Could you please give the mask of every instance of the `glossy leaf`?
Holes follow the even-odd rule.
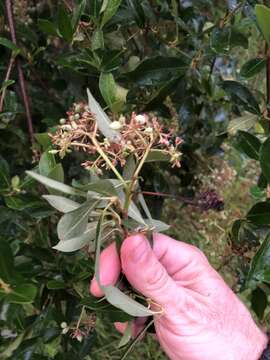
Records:
[[[17,285],[13,288],[11,293],[7,295],[5,299],[7,302],[19,304],[28,304],[33,302],[37,294],[37,289],[34,285],[25,283],[27,284],[21,284]]]
[[[247,278],[247,284],[250,284],[258,281],[261,282],[265,282],[270,283],[270,266],[269,262],[270,254],[270,236],[268,235],[265,239],[257,252],[252,260]]]
[[[243,131],[238,131],[236,139],[236,147],[245,154],[249,157],[253,159],[258,160],[259,158],[261,143],[259,139],[255,136],[247,132]]]
[[[242,105],[245,110],[257,115],[260,115],[260,109],[257,101],[249,89],[240,83],[235,81],[227,80],[222,83],[222,88],[231,96],[231,100],[237,104]]]
[[[253,223],[257,225],[266,225],[270,224],[270,202],[258,202],[260,203],[255,204],[247,214],[247,219]]]
[[[262,144],[260,152],[260,163],[263,175],[267,180],[269,184],[270,182],[270,142],[270,138],[269,138]]]
[[[264,5],[258,4],[255,7],[256,20],[263,35],[265,40],[270,44],[270,31],[269,27],[270,19],[270,8]]]
[[[250,78],[254,76],[260,72],[265,68],[266,60],[263,58],[255,58],[248,60],[242,67],[240,73],[240,75],[246,78]]]
[[[244,115],[233,119],[229,122],[227,130],[230,135],[235,135],[239,130],[246,131],[247,131],[252,128],[255,124],[258,118],[257,116],[253,114],[248,113]]]
[[[118,9],[121,4],[122,0],[109,0],[105,9],[103,13],[101,24],[101,28],[102,27],[114,16]]]

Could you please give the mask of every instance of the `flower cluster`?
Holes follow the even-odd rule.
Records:
[[[104,154],[114,166],[124,166],[129,155],[134,155],[138,161],[143,157],[145,153],[154,150],[162,155],[167,156],[173,167],[175,166],[180,167],[180,161],[181,153],[178,148],[181,143],[181,139],[173,135],[173,130],[166,131],[155,116],[150,117],[148,114],[142,114],[138,115],[133,112],[130,117],[120,116],[120,118],[111,122],[108,126],[117,134],[117,137],[113,140],[107,138],[99,131],[95,115],[91,113],[87,105],[83,103],[76,103],[73,107],[67,114],[67,118],[60,119],[60,123],[55,134],[51,135],[52,141],[56,148],[52,153],[58,153],[62,157],[73,149],[85,151],[91,157],[81,165],[88,169],[93,169],[100,174],[103,168],[107,168],[108,164],[104,158]]]

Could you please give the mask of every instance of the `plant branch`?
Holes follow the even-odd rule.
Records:
[[[34,141],[34,134],[33,129],[32,118],[30,108],[30,104],[29,99],[26,88],[25,80],[20,61],[19,62],[19,59],[16,60],[18,73],[20,87],[21,89],[21,93],[23,100],[28,126],[28,130],[31,142],[32,144]],[[5,5],[7,16],[10,33],[12,42],[16,45],[17,45],[16,34],[14,23],[11,0],[5,0]]]
[[[15,57],[13,53],[12,54],[10,58],[8,66],[5,77],[4,82],[6,82],[10,79],[10,75],[15,61]],[[5,97],[6,91],[6,87],[4,87],[4,88],[1,95],[0,102],[0,113],[3,112],[4,99]]]
[[[266,99],[267,113],[267,117],[270,118],[270,59],[269,46],[270,45],[266,44],[266,48],[265,52],[266,56]]]

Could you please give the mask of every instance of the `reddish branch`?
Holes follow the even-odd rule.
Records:
[[[27,93],[25,80],[20,61],[19,62],[19,59],[16,60],[18,73],[20,87],[26,114],[27,121],[28,125],[28,129],[31,142],[33,143],[34,139],[34,135],[33,128],[30,106],[29,98]],[[13,16],[11,0],[5,0],[5,4],[8,22],[11,36],[11,39],[14,44],[17,45],[16,35]]]

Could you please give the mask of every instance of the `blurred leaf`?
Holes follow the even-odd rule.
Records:
[[[74,8],[71,22],[72,23],[73,33],[75,32],[80,21],[82,15],[85,9],[86,5],[86,0],[82,0],[75,6],[75,10]]]
[[[154,149],[150,151],[148,156],[147,157],[145,162],[159,162],[164,161],[168,162],[170,159],[170,155],[161,150],[155,149]]]
[[[258,118],[257,115],[256,115],[248,113],[244,115],[233,119],[229,122],[227,130],[230,135],[235,135],[239,130],[246,131],[247,131],[252,128],[255,124]]]
[[[91,48],[94,52],[94,50],[104,49],[104,38],[103,31],[99,28],[97,28],[93,33],[91,40]]]
[[[64,281],[60,280],[49,280],[47,283],[47,288],[51,290],[65,289],[66,287],[66,285]]]
[[[102,95],[107,104],[110,108],[113,111],[115,105],[117,105],[116,90],[116,83],[115,83],[113,75],[110,73],[102,73],[100,74],[99,83],[99,88]]]
[[[40,30],[45,33],[54,36],[58,36],[57,28],[54,23],[46,19],[38,19],[37,25]]]
[[[132,323],[133,322],[129,321],[125,331],[124,330],[124,334],[123,334],[121,339],[118,345],[118,348],[120,348],[124,346],[129,342],[132,337]]]
[[[9,166],[6,160],[1,156],[0,157],[0,191],[7,190],[9,189],[10,185],[10,181]]]
[[[95,208],[98,202],[87,201],[78,208],[74,210],[63,215],[58,223],[57,228],[57,233],[60,240],[66,240],[70,239],[75,238],[83,234],[87,229],[88,220],[91,213]]]
[[[102,27],[114,16],[118,9],[122,1],[123,0],[109,0],[105,9],[103,13],[101,24],[101,28]]]
[[[80,204],[72,200],[61,196],[51,195],[43,195],[43,198],[47,200],[49,204],[57,210],[63,213],[66,213],[74,210],[81,206],[80,205]]]
[[[14,261],[12,251],[10,246],[7,242],[2,239],[0,239],[0,279],[1,279],[7,283],[12,282],[14,273]]]
[[[256,314],[261,321],[263,319],[265,310],[268,303],[267,297],[264,291],[258,287],[256,289],[252,291],[251,300],[251,306],[253,310]]]
[[[263,58],[255,58],[248,60],[242,67],[240,73],[240,75],[246,78],[250,78],[254,76],[260,72],[265,68],[266,60]]]
[[[57,181],[63,183],[64,181],[64,172],[62,164],[58,163],[52,168],[48,174],[48,176],[49,178]]]
[[[5,299],[7,302],[21,304],[25,304],[32,303],[34,300],[37,294],[37,289],[34,285],[26,283],[26,284],[15,285],[17,286],[13,288],[12,287],[12,292],[7,295]]]
[[[134,18],[136,23],[139,28],[144,28],[146,24],[146,19],[143,7],[142,6],[140,1],[138,0],[127,0],[127,3],[132,11]]]
[[[58,12],[58,20],[57,18],[58,28],[59,32],[64,39],[65,40],[68,42],[71,42],[73,37],[73,30],[71,20],[69,15],[63,2],[59,5]]]
[[[36,140],[42,147],[43,151],[46,151],[52,144],[51,145],[51,140],[48,134],[49,133],[35,133],[34,135]]]
[[[33,171],[26,171],[27,175],[38,181],[47,187],[70,195],[75,195],[85,197],[86,195],[82,192],[71,187],[62,183],[49,178],[36,173]]]
[[[251,158],[257,160],[259,160],[259,158],[261,143],[259,139],[255,136],[247,132],[243,131],[238,131],[236,139],[236,145],[237,149],[238,149]]]
[[[260,203],[255,204],[247,214],[247,219],[253,223],[257,225],[266,225],[270,224],[270,202],[258,202]]]
[[[15,44],[9,40],[5,38],[1,37],[0,38],[0,45],[1,45],[13,51],[17,54],[20,52],[20,48],[18,48],[16,44]]]
[[[268,235],[265,239],[257,252],[253,258],[250,267],[246,282],[249,284],[253,283],[257,281],[270,283],[270,267],[269,263],[270,253],[270,236]]]
[[[270,19],[270,10],[267,6],[259,4],[258,3],[255,7],[255,11],[256,17],[257,22],[266,41],[270,44],[270,31],[269,27]]]
[[[55,158],[53,154],[50,154],[49,149],[42,154],[42,155],[39,162],[39,172],[41,175],[48,176],[51,171],[56,165],[56,163]]]
[[[147,225],[151,226],[151,227],[153,226],[155,230],[153,231],[158,232],[163,232],[169,229],[170,227],[169,225],[159,220],[152,219],[150,220],[146,220]]]
[[[257,101],[249,89],[240,83],[235,81],[227,80],[222,83],[222,88],[231,96],[231,100],[236,103],[244,107],[244,109],[254,114],[259,115],[260,115],[260,109]]]
[[[82,185],[78,188],[84,191],[89,191],[96,192],[96,193],[111,197],[112,196],[117,196],[117,192],[113,184],[110,180],[104,179],[100,179],[100,180],[93,182],[92,182],[88,184]]]
[[[260,152],[260,163],[263,175],[264,175],[268,182],[269,184],[270,182],[270,142],[270,138],[269,138],[262,144]]]
[[[265,196],[266,195],[264,190],[262,189],[258,186],[252,186],[250,189],[250,194],[256,199],[263,199]]]

